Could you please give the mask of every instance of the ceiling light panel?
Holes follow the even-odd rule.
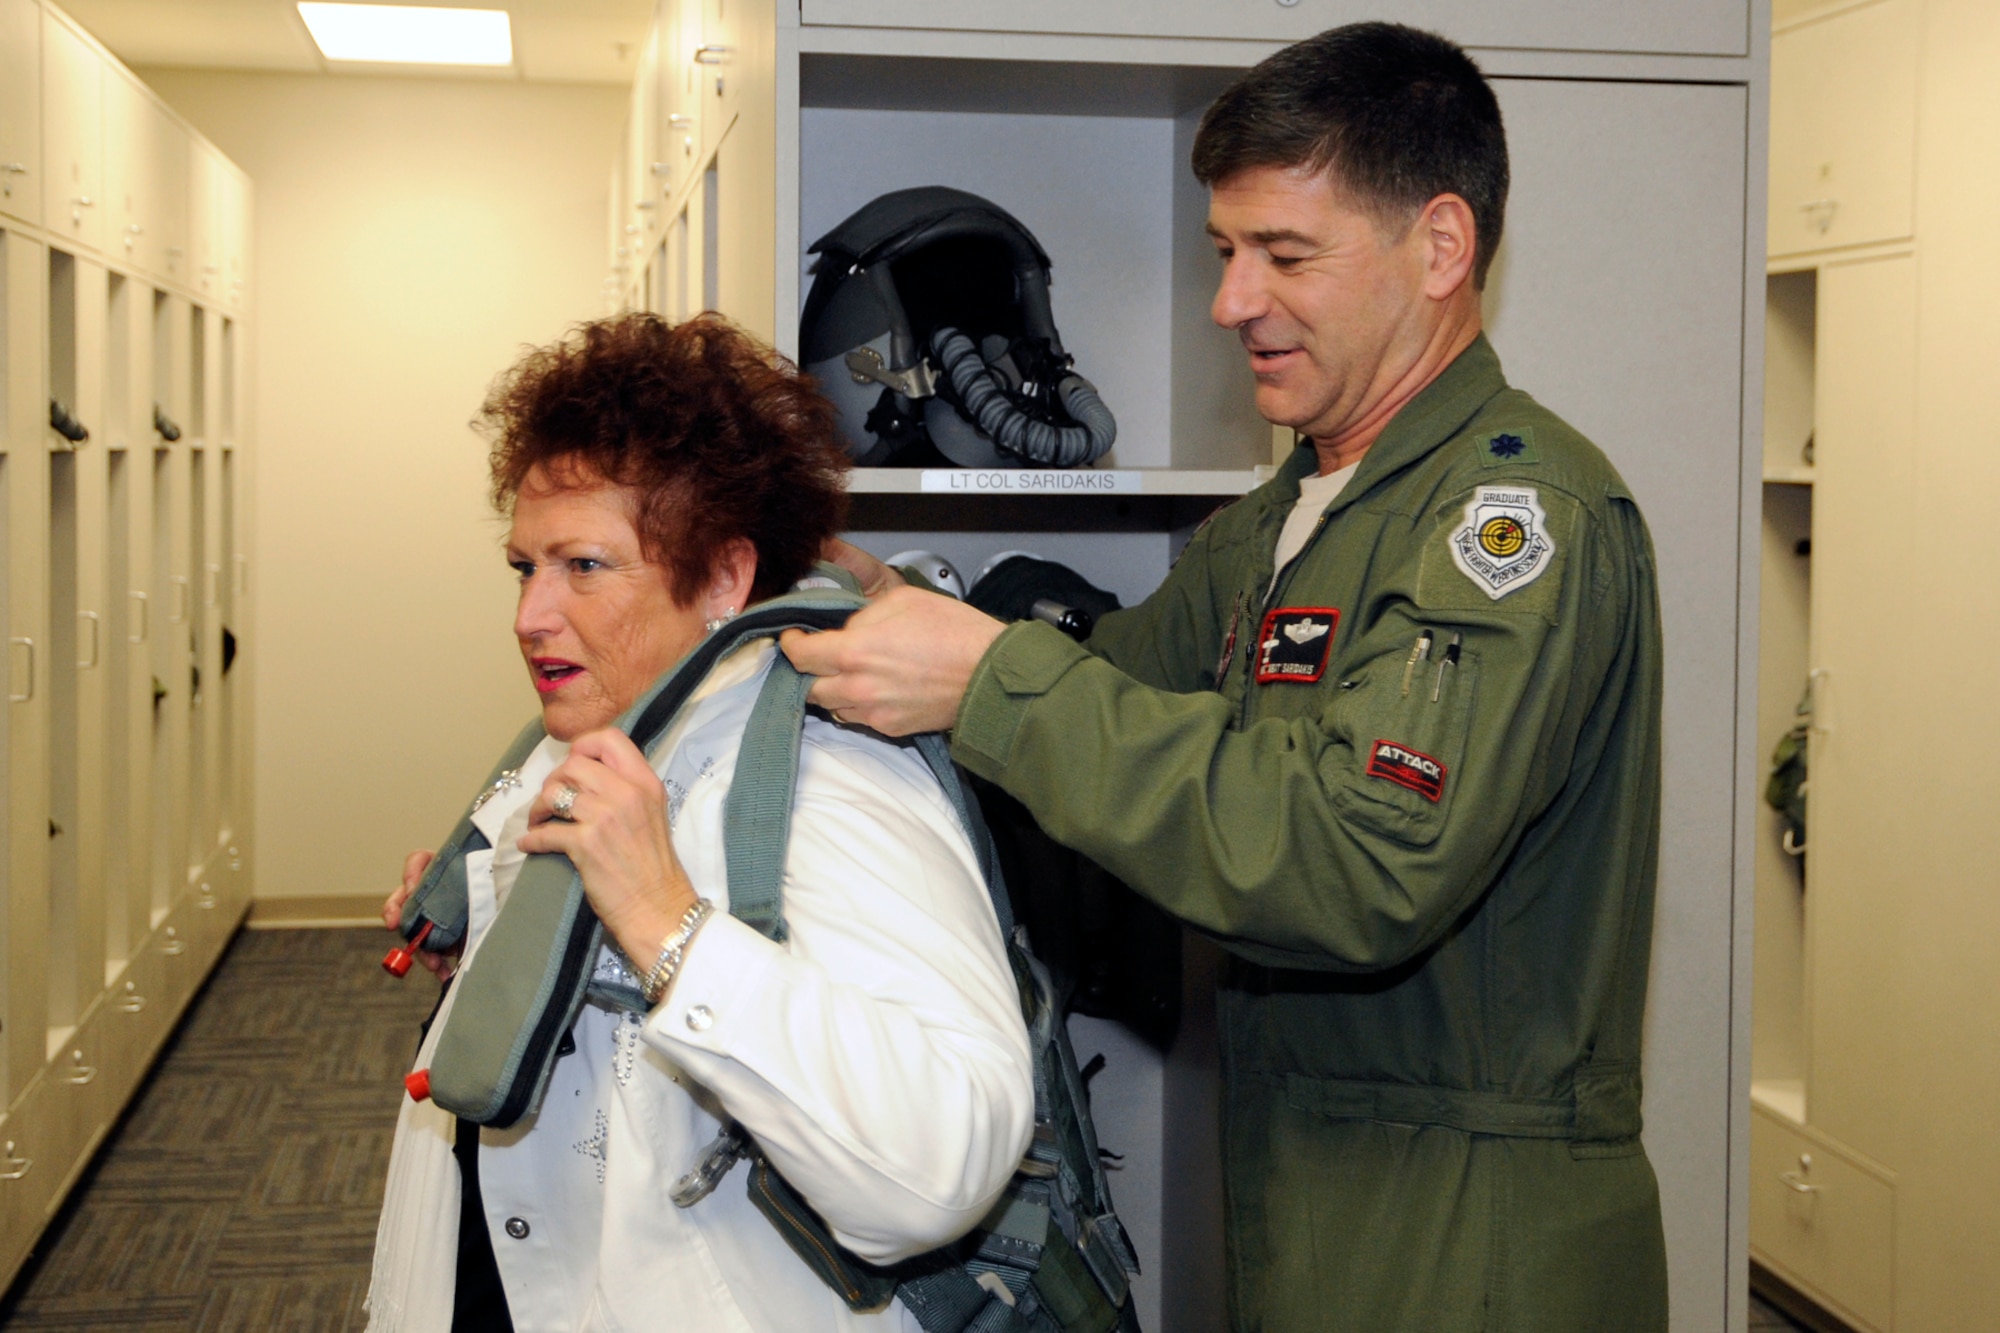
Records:
[[[296,7],[323,55],[330,61],[443,65],[509,66],[512,62],[511,32],[507,12],[500,10],[312,2],[303,0]]]

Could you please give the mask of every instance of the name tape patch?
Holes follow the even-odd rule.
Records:
[[[1435,804],[1441,799],[1447,774],[1445,766],[1432,757],[1387,740],[1374,741],[1366,772],[1368,776],[1384,779],[1418,793]]]
[[[1260,637],[1255,678],[1258,683],[1294,682],[1309,683],[1320,680],[1326,669],[1340,612],[1332,608],[1279,608],[1266,613]]]
[[[1453,560],[1464,574],[1496,600],[1534,581],[1546,570],[1556,552],[1553,540],[1546,530],[1546,517],[1535,488],[1523,486],[1478,487],[1465,509],[1465,525],[1450,536]]]

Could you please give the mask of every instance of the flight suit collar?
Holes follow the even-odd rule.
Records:
[[[1405,468],[1452,438],[1488,402],[1507,387],[1497,354],[1483,332],[1388,422],[1382,433],[1365,453],[1355,475],[1325,510],[1331,516],[1367,494],[1379,480]],[[1309,441],[1303,441],[1279,468],[1271,498],[1280,509],[1288,509],[1299,497],[1299,481],[1318,472],[1318,454]]]

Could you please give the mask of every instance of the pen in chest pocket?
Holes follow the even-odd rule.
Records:
[[[1434,704],[1439,700],[1444,679],[1447,668],[1454,668],[1458,665],[1462,640],[1462,634],[1454,632],[1440,659],[1431,699]]]
[[[1401,684],[1401,694],[1404,698],[1409,695],[1413,674],[1418,664],[1427,659],[1433,640],[1432,632],[1426,628],[1419,634],[1407,661]]]

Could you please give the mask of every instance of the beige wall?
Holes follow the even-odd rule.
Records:
[[[241,628],[256,674],[254,890],[260,899],[386,891],[406,850],[441,839],[506,741],[535,707],[509,634],[512,594],[484,497],[483,445],[466,427],[489,381],[528,343],[550,341],[570,322],[599,313],[608,164],[616,149],[625,91],[614,87],[152,70],[140,74],[254,178],[256,210],[252,281],[255,343],[254,623]]]

